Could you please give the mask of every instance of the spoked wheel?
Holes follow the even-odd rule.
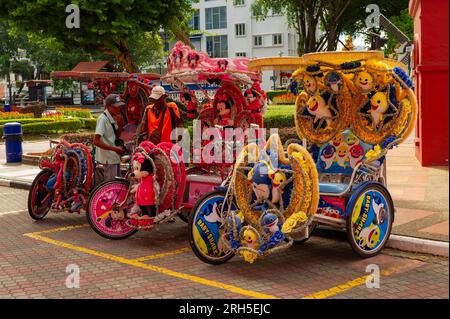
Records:
[[[221,219],[220,213],[224,204],[223,211],[227,211],[228,207],[225,201],[225,193],[222,191],[215,191],[207,194],[200,198],[195,205],[189,218],[189,237],[190,245],[196,256],[201,260],[206,263],[217,265],[226,262],[234,256],[234,252],[227,249],[222,240],[219,230],[221,223]],[[233,202],[232,210],[236,210],[236,206]]]
[[[50,209],[53,197],[51,193],[47,190],[46,185],[50,177],[55,173],[49,169],[43,169],[35,178],[32,183],[29,193],[28,198],[28,210],[30,217],[36,220],[42,219],[46,216]]]
[[[137,232],[136,228],[129,227],[126,222],[127,216],[134,204],[134,195],[127,196],[129,185],[129,181],[121,179],[117,179],[115,180],[107,181],[97,186],[92,192],[88,200],[86,211],[88,221],[95,232],[104,237],[110,239],[123,239],[128,237]],[[119,206],[126,198],[126,201],[122,209],[117,209]]]
[[[317,228],[317,224],[315,223],[311,223],[308,227],[309,235],[307,238],[305,235],[305,231],[300,231],[296,233],[291,234],[292,239],[293,237],[293,242],[295,245],[302,244],[309,240],[313,233],[316,229]]]
[[[347,233],[348,239],[354,251],[363,257],[371,257],[376,255],[381,252],[389,238],[391,232],[394,215],[394,209],[393,202],[389,193],[384,186],[378,183],[368,182],[357,189],[350,199],[348,207],[350,213],[347,218]]]

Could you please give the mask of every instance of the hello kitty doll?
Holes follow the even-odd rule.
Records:
[[[152,164],[149,159],[145,157],[142,153],[136,153],[133,157],[133,177],[140,182],[131,191],[135,193],[136,203],[142,214],[133,213],[129,218],[137,221],[137,226],[142,227],[152,227],[154,219],[156,215],[156,199],[155,184],[156,180],[154,177],[154,169]]]

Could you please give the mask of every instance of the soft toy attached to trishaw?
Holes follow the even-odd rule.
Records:
[[[348,239],[354,251],[364,257],[374,256],[382,250],[390,236],[394,215],[394,203],[386,187],[385,166],[385,156],[390,149],[404,141],[414,127],[417,109],[412,83],[401,64],[385,58],[382,52],[368,52],[340,52],[307,54],[301,58],[273,58],[257,59],[248,64],[251,69],[266,69],[271,66],[275,69],[298,67],[291,81],[292,92],[297,94],[295,121],[299,140],[283,148],[277,136],[271,136],[263,152],[255,146],[247,147],[235,166],[233,177],[229,185],[204,196],[195,207],[190,225],[190,241],[193,251],[204,262],[218,264],[225,262],[236,254],[251,263],[257,259],[288,246],[295,242],[301,243],[307,240],[318,224],[347,230]]]

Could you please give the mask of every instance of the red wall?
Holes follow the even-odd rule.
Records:
[[[448,165],[449,149],[449,91],[448,66],[449,52],[448,48],[449,28],[449,0],[410,0],[409,7],[409,13],[414,19],[414,72],[415,88],[419,106],[418,120],[416,132],[416,155],[423,166]]]

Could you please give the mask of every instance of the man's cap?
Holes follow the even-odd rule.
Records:
[[[151,93],[150,98],[157,100],[162,96],[165,95],[165,89],[161,86],[156,86],[152,89]]]
[[[125,105],[125,103],[121,100],[120,95],[116,94],[109,94],[104,100],[104,105],[105,107],[108,105],[115,107],[120,107]]]

